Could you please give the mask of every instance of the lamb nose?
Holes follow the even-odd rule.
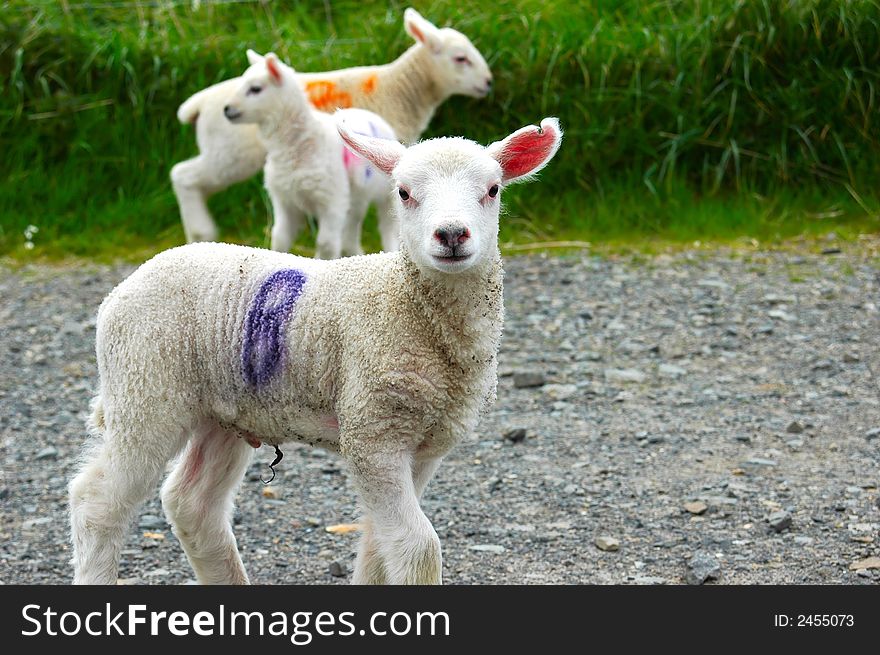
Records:
[[[463,227],[457,227],[455,228],[441,228],[435,231],[434,235],[437,240],[447,247],[453,248],[466,240],[470,237],[469,231]]]
[[[224,115],[228,118],[233,114],[233,112],[230,106],[226,105],[223,110],[224,111]]]

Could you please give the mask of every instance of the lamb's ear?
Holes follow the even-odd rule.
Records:
[[[393,170],[407,149],[396,140],[381,139],[352,132],[343,120],[337,117],[337,129],[346,146],[354,152],[368,160],[380,170],[390,176]]]
[[[438,28],[424,18],[414,8],[407,8],[404,13],[404,24],[406,32],[414,39],[430,49],[432,53],[437,54],[441,53],[444,48],[443,43]]]
[[[251,49],[247,49],[246,53],[249,64],[253,65],[260,63],[264,60],[264,57],[255,51]]]
[[[283,80],[280,62],[276,55],[273,53],[268,53],[265,57],[266,66],[270,76],[270,80],[276,85],[281,85]]]
[[[562,132],[557,118],[544,118],[539,126],[528,126],[518,130],[504,139],[487,146],[487,153],[498,161],[503,171],[502,183],[507,184],[518,181],[526,181],[544,167],[553,157],[561,144]]]

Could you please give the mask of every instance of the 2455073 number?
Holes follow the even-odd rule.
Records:
[[[774,627],[850,627],[854,626],[854,616],[847,614],[816,614],[791,616],[783,614],[776,614],[774,617]]]

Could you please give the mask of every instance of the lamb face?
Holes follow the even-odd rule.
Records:
[[[236,124],[261,124],[276,119],[285,111],[290,112],[291,108],[307,111],[309,107],[305,96],[295,78],[295,72],[291,67],[280,61],[274,53],[269,53],[264,57],[248,49],[247,55],[251,65],[242,76],[240,86],[224,107],[224,114],[229,121]]]
[[[491,90],[493,79],[488,65],[480,52],[466,36],[456,30],[449,28],[439,29],[420,15],[411,7],[405,11],[404,19],[405,29],[410,36],[428,48],[432,55],[433,75],[438,84],[450,94],[459,94],[479,98],[485,97]]]
[[[407,148],[397,143],[377,140],[351,133],[341,123],[339,132],[349,146],[392,177],[396,186],[395,201],[401,228],[401,244],[422,272],[460,273],[472,268],[486,266],[496,258],[501,190],[508,184],[529,179],[550,161],[560,145],[562,133],[557,119],[548,117],[540,125],[524,127],[503,140],[485,147],[463,138],[437,138]]]

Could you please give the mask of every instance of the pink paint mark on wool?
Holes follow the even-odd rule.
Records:
[[[360,157],[354,153],[347,147],[343,145],[343,162],[346,168],[346,169],[350,169],[360,161]]]
[[[325,426],[331,429],[337,430],[339,427],[338,417],[334,415],[330,415],[325,418]]]

